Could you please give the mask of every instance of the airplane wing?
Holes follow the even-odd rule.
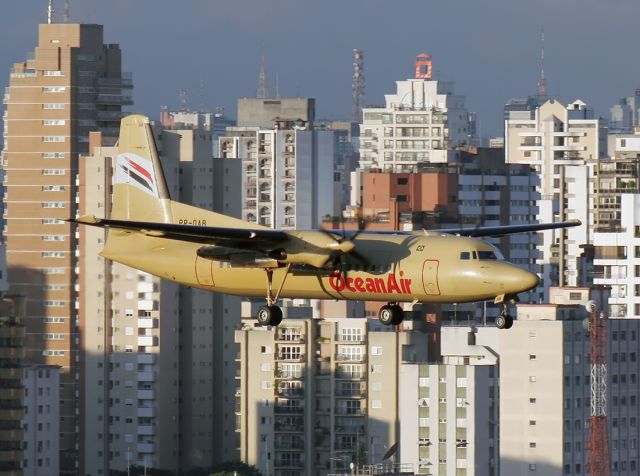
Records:
[[[193,225],[149,222],[105,219],[91,216],[86,216],[68,221],[92,226],[136,232],[150,236],[214,245],[219,245],[243,249],[255,249],[270,248],[289,239],[289,235],[281,231],[267,229],[235,228],[200,226]]]
[[[476,237],[494,237],[512,234],[570,227],[578,226],[582,224],[580,220],[569,220],[569,221],[550,223],[512,225],[508,225],[488,227],[466,228],[453,228],[445,229],[427,230],[428,233],[437,233],[452,234],[461,236]]]

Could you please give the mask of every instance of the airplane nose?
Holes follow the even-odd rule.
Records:
[[[516,294],[528,291],[539,285],[539,279],[537,275],[528,271],[509,264],[509,269],[503,272],[501,281],[505,291],[511,294]]]

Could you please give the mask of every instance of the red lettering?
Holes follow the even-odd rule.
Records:
[[[371,278],[366,278],[366,290],[371,293],[375,293],[376,292],[376,288],[374,280]]]
[[[364,281],[362,278],[358,277],[357,277],[354,282],[354,285],[356,289],[360,292],[365,292],[366,290],[364,286]]]
[[[336,273],[330,276],[329,281],[330,286],[334,289],[339,292],[342,292],[345,288],[345,283],[343,278],[340,274],[339,272]]]
[[[388,292],[391,293],[395,292],[397,293],[401,293],[401,291],[399,287],[398,286],[395,276],[395,274],[389,274],[388,276],[388,280],[387,284],[388,288]]]
[[[386,293],[386,289],[384,281],[382,278],[376,278],[374,279],[376,291],[378,293]]]
[[[401,282],[402,282],[405,289],[405,293],[407,294],[411,294],[411,288],[412,280],[410,279],[402,279]]]
[[[352,292],[356,292],[356,290],[353,286],[353,278],[347,278],[347,281],[346,286],[348,290]]]

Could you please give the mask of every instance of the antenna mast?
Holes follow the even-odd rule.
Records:
[[[257,92],[256,96],[257,98],[264,99],[268,97],[268,85],[266,77],[265,68],[265,58],[263,53],[260,66],[259,77]]]
[[[182,112],[186,112],[188,111],[187,100],[187,93],[186,89],[181,89],[179,95],[180,93],[180,111]]]
[[[365,86],[365,81],[363,65],[364,59],[363,51],[359,49],[353,49],[353,68],[354,66],[352,82],[352,121],[358,123],[362,122],[362,109],[364,100]]]
[[[591,411],[589,421],[589,450],[587,460],[587,474],[593,476],[610,476],[610,465],[607,420],[607,318],[603,312],[597,310],[595,302],[591,301],[588,305],[588,310],[590,314],[589,323],[591,350]]]
[[[547,98],[546,84],[546,80],[544,74],[544,30],[545,29],[541,28],[541,42],[540,65],[540,75],[537,83],[538,89],[538,97],[541,102]]]
[[[53,22],[53,19],[54,11],[53,5],[52,1],[54,0],[49,0],[48,3],[48,10],[47,23],[50,24]]]

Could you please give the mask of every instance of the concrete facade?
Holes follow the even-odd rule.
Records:
[[[24,459],[23,472],[25,476],[58,476],[59,458],[60,395],[60,367],[51,365],[34,365],[25,368],[24,384],[25,394],[25,415],[23,420],[24,440]]]
[[[131,104],[131,78],[121,71],[121,51],[117,45],[104,43],[102,25],[40,24],[38,42],[33,57],[13,66],[4,98],[6,109],[3,160],[5,199],[5,218],[4,237],[6,241],[11,292],[24,295],[27,299],[26,338],[25,347],[27,362],[58,365],[62,368],[61,379],[60,474],[76,474],[79,468],[79,380],[78,297],[74,287],[76,238],[71,232],[71,225],[62,220],[75,216],[77,187],[76,178],[79,154],[88,152],[88,130],[102,130],[107,141],[114,143],[122,106]]]

